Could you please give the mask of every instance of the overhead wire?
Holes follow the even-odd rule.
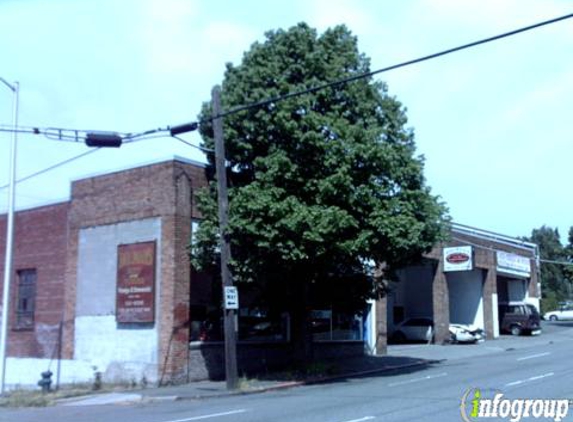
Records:
[[[545,259],[540,258],[540,262],[551,264],[561,265],[568,266],[573,266],[573,262],[562,261],[558,261]]]
[[[202,119],[192,124],[202,124],[214,119],[227,117],[254,108],[258,108],[292,98],[316,92],[325,89],[347,84],[362,79],[369,78],[378,74],[420,63],[460,51],[495,41],[535,29],[562,21],[573,17],[573,13],[540,22],[524,27],[441,51],[376,70],[344,78],[309,88],[292,92],[236,107],[206,119]],[[49,139],[79,142],[80,134],[86,134],[90,131],[74,129],[29,127],[9,128],[5,125],[0,125],[0,132],[13,132],[37,134],[42,134]],[[113,132],[123,138],[127,143],[139,140],[155,138],[157,136],[150,136],[163,132],[169,132],[170,126],[159,128],[137,133],[127,133]],[[24,181],[80,158],[88,154],[88,152],[35,173],[17,181]],[[199,149],[203,150],[207,149],[189,143],[181,138],[172,136],[182,142]],[[3,185],[0,189],[7,187]]]
[[[494,252],[507,252],[506,250],[498,249],[478,244],[479,243],[472,242],[466,239],[453,236],[452,239],[453,240],[475,247],[479,249],[486,250]],[[560,265],[569,266],[573,266],[573,262],[562,261],[558,261],[539,258],[538,260],[543,263],[553,264]],[[535,259],[535,257],[529,257],[529,259]]]
[[[212,149],[207,148],[195,145],[176,135],[171,135],[171,137],[179,141],[180,142],[185,144],[189,146],[197,149],[203,152],[212,153],[214,153],[214,150]]]
[[[94,153],[100,150],[102,148],[94,148],[96,149],[91,149],[83,153],[76,156],[72,157],[48,167],[38,171],[16,180],[16,183],[21,183],[25,181],[38,176],[55,169],[77,160],[81,158]],[[9,184],[5,184],[7,185],[0,186],[0,190],[9,187]]]
[[[79,143],[84,141],[85,137],[88,133],[99,133],[103,131],[94,131],[82,129],[59,128],[55,127],[42,128],[35,126],[19,126],[15,128],[12,126],[3,124],[5,125],[0,125],[0,132],[19,133],[23,134],[44,135],[48,140],[74,142]],[[124,138],[129,138],[131,134],[119,132],[112,132]]]
[[[217,118],[223,118],[253,108],[257,108],[291,98],[308,94],[324,89],[330,88],[356,81],[362,79],[369,78],[375,75],[408,66],[420,63],[443,56],[481,45],[495,41],[552,24],[568,19],[573,18],[573,13],[572,13],[524,27],[486,38],[444,50],[418,58],[406,61],[379,69],[330,82],[302,90],[292,92],[237,107],[205,120],[200,120],[199,124]]]
[[[209,118],[200,120],[193,123],[205,123],[217,118],[222,118],[254,108],[259,108],[274,103],[326,89],[335,87],[390,71],[420,63],[457,52],[482,45],[565,20],[573,18],[573,13],[547,20],[489,37],[437,52],[372,71],[336,80],[312,87],[268,98],[236,107]],[[92,132],[87,130],[52,128],[25,127],[18,130],[23,133],[48,134],[50,139],[78,141],[78,133]],[[137,133],[113,132],[127,139],[135,139],[162,132],[166,132],[170,130],[169,126],[162,128],[153,129]],[[4,125],[0,125],[0,132],[15,131]],[[73,134],[64,133],[69,132]]]
[[[38,171],[16,180],[16,183],[20,183],[50,171],[56,169],[69,163],[96,152],[102,149],[102,147],[97,147],[84,152],[76,156],[72,157],[48,167]],[[145,138],[135,139],[129,139],[124,143],[129,144],[146,140],[161,138],[167,137],[167,135],[161,134],[156,134],[152,136],[146,136]],[[177,137],[180,142],[183,142],[188,145],[206,152],[212,152],[212,150],[194,145],[188,142],[181,138]],[[0,190],[7,188],[9,184],[4,185],[0,186]]]

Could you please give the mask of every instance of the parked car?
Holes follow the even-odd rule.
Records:
[[[570,306],[563,306],[558,310],[546,312],[543,316],[543,319],[552,321],[567,320],[573,320],[573,306],[569,305]]]
[[[451,337],[451,342],[456,343],[474,343],[485,340],[485,335],[484,330],[474,325],[462,324],[450,324],[449,329]]]
[[[392,340],[399,343],[407,341],[430,341],[433,336],[433,321],[431,318],[423,317],[418,317],[416,318],[408,318],[399,323],[395,328],[392,336]]]
[[[540,323],[541,317],[536,307],[531,304],[520,302],[499,303],[499,311],[500,331],[506,333],[511,333],[512,335],[531,334],[541,334],[541,327]]]
[[[432,340],[434,323],[432,319],[427,317],[419,317],[415,318],[408,318],[397,325],[392,336],[393,342],[418,341],[424,341],[428,342]],[[450,334],[450,341],[454,343],[474,343],[484,339],[484,333],[482,329],[474,326],[463,324],[450,324],[449,330]]]

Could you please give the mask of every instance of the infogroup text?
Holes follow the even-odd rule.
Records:
[[[537,418],[552,419],[556,422],[563,420],[568,414],[570,401],[569,399],[512,399],[504,398],[504,394],[498,392],[491,398],[483,398],[481,389],[474,388],[466,391],[462,398],[461,406],[460,406],[462,418],[465,422],[477,421],[482,418],[490,418],[507,419],[511,422],[518,422],[523,418]]]

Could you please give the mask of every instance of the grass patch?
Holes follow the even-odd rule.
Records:
[[[241,391],[249,391],[253,389],[256,385],[258,381],[256,378],[252,379],[245,376],[243,376],[238,379],[238,390]]]
[[[303,381],[314,380],[336,375],[340,373],[340,369],[335,362],[316,361],[303,365],[291,365],[282,370],[272,372],[262,375],[263,379],[270,380],[293,381]]]
[[[22,407],[43,407],[47,406],[51,403],[51,399],[49,397],[49,393],[45,394],[37,391],[21,390],[16,390],[6,393],[4,396],[0,397],[0,407],[13,407],[17,408]]]
[[[306,376],[313,377],[321,377],[336,375],[339,371],[338,367],[335,364],[323,362],[319,362],[315,362],[308,365],[304,368],[304,372]]]
[[[56,390],[45,393],[38,390],[17,389],[6,392],[3,396],[0,396],[0,407],[20,408],[21,407],[44,407],[52,405],[58,400],[63,399],[77,397],[92,394],[95,392],[92,384],[85,384],[69,385]],[[97,392],[113,391],[113,386],[105,386]]]

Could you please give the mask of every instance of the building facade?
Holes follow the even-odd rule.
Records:
[[[72,182],[70,201],[16,213],[14,256],[7,357],[6,382],[8,386],[35,384],[43,371],[51,370],[57,382],[65,383],[84,382],[93,378],[97,372],[108,382],[180,382],[188,376],[189,343],[190,269],[188,254],[192,220],[199,218],[194,202],[194,191],[207,184],[202,164],[174,160]],[[5,215],[0,221],[0,244],[5,248]]]
[[[539,310],[540,293],[539,270],[539,253],[537,245],[513,237],[453,223],[449,240],[433,248],[418,265],[413,265],[398,271],[398,282],[391,284],[388,296],[379,301],[377,314],[387,321],[381,323],[386,334],[380,337],[378,351],[384,351],[386,338],[391,337],[396,325],[407,318],[428,318],[434,321],[434,341],[439,344],[449,341],[449,324],[462,324],[475,326],[484,330],[487,339],[497,338],[500,334],[498,305],[510,302],[522,302],[531,303]]]
[[[16,212],[6,374],[6,387],[35,386],[42,372],[51,370],[56,384],[87,382],[98,377],[109,383],[164,384],[224,376],[223,353],[220,319],[220,288],[208,275],[193,273],[189,260],[189,248],[193,229],[201,217],[196,207],[196,191],[208,185],[203,164],[176,159],[78,180],[72,183],[70,201]],[[499,336],[497,304],[505,301],[526,300],[539,305],[537,246],[513,238],[459,225],[453,225],[451,240],[435,247],[419,264],[399,270],[400,282],[391,285],[388,297],[369,304],[362,315],[344,315],[332,309],[312,310],[315,357],[320,358],[367,353],[384,354],[395,324],[408,317],[427,316],[435,320],[435,342],[447,341],[449,323],[469,323],[483,327],[489,339]],[[289,316],[283,314],[272,320],[265,310],[247,305],[239,310],[239,367],[245,370],[269,369],[288,360],[292,353],[289,337]],[[0,257],[4,257],[6,216],[0,216]]]

